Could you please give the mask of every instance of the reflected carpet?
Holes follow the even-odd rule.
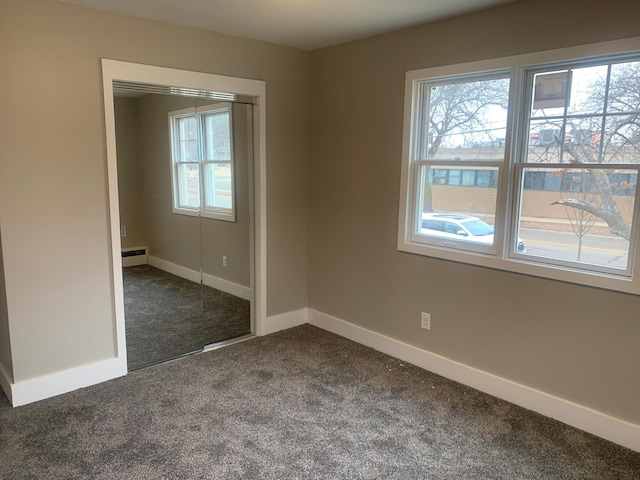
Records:
[[[193,282],[148,265],[131,266],[123,269],[128,370],[133,370],[172,359],[183,355],[202,350],[204,346],[250,333],[250,302],[216,289]]]

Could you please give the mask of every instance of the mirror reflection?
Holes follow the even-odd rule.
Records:
[[[252,108],[250,104],[206,98],[146,92],[142,85],[127,89],[114,84],[114,96],[124,289],[126,334],[128,369],[133,370],[203,350],[219,342],[251,334],[251,251],[252,131]]]

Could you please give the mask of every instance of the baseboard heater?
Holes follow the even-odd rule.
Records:
[[[122,263],[123,267],[134,266],[147,264],[148,262],[147,247],[135,247],[131,248],[122,248]]]

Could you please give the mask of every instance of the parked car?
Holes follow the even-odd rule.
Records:
[[[421,233],[428,235],[485,244],[493,245],[494,239],[494,227],[476,217],[467,215],[444,213],[423,213],[422,218]],[[526,251],[526,246],[522,240],[518,237],[517,248],[518,253]]]

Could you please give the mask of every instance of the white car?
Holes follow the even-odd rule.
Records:
[[[444,213],[423,213],[422,218],[421,233],[427,235],[492,245],[494,241],[494,227],[476,217],[467,215]],[[517,248],[518,253],[526,251],[526,246],[522,240],[518,237]]]

